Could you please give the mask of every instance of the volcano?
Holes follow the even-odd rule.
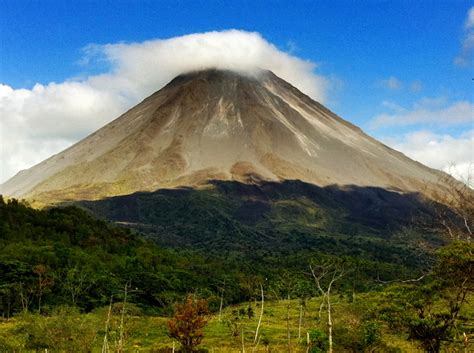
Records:
[[[384,145],[329,110],[271,72],[262,70],[251,74],[224,70],[210,69],[182,74],[174,79],[164,87],[113,121],[67,149],[26,170],[22,171],[0,186],[0,192],[9,196],[31,199],[44,203],[54,203],[70,200],[95,200],[110,196],[184,186],[201,187],[214,180],[233,181],[249,184],[290,180],[298,180],[318,186],[336,185],[369,186],[404,192],[424,192],[438,188],[444,173],[427,167]]]

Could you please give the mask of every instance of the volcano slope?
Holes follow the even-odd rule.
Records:
[[[1,186],[0,192],[6,195],[25,198],[45,204],[56,203],[69,200],[96,200],[107,196],[124,195],[139,191],[150,191],[181,186],[195,187],[207,184],[209,180],[222,180],[255,183],[266,181],[300,180],[317,186],[338,185],[370,186],[403,192],[423,192],[427,194],[443,186],[438,181],[446,175],[416,162],[378,142],[270,72],[261,70],[250,74],[211,69],[180,75],[163,88],[115,120],[69,148],[29,169],[20,172]]]

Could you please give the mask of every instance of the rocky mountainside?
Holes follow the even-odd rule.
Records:
[[[202,186],[213,180],[237,181],[246,184],[297,179],[321,187],[334,184],[379,187],[387,189],[414,192],[427,192],[440,186],[439,181],[446,174],[427,167],[384,145],[333,113],[269,71],[261,71],[255,74],[243,74],[230,71],[209,69],[180,75],[163,88],[110,123],[69,148],[29,169],[20,172],[0,186],[0,193],[11,196],[26,198],[45,203],[51,203],[69,200],[92,200],[110,196],[182,186]]]

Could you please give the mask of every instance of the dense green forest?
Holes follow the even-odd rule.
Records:
[[[56,305],[66,304],[77,306],[85,311],[107,304],[112,296],[122,292],[123,285],[128,281],[135,289],[130,295],[130,300],[142,305],[146,310],[155,311],[168,308],[170,304],[190,291],[194,291],[210,297],[223,276],[237,276],[237,272],[216,262],[210,263],[208,259],[190,252],[184,251],[178,254],[175,250],[164,249],[124,228],[109,225],[105,222],[94,218],[86,212],[75,207],[55,208],[44,210],[33,209],[15,200],[4,202],[3,198],[0,202],[0,245],[2,249],[0,256],[0,305],[2,316],[9,316],[24,310],[46,312]],[[236,290],[232,299],[239,300],[240,291]]]
[[[415,269],[425,266],[431,251],[445,242],[434,232],[416,226],[422,223],[428,223],[432,216],[432,210],[427,202],[417,194],[404,193],[369,187],[320,187],[299,181],[270,182],[252,185],[236,182],[216,181],[204,188],[161,189],[155,192],[144,192],[92,201],[83,201],[78,204],[99,217],[135,229],[162,246],[180,249],[192,249],[202,253],[227,259],[237,258],[260,263],[278,257],[277,268],[282,269],[289,267],[284,261],[295,256],[306,269],[310,258],[317,252],[337,256],[346,256],[383,263],[397,264]]]
[[[105,305],[110,301],[110,297],[122,293],[125,283],[130,283],[134,290],[130,295],[130,300],[149,313],[168,313],[173,303],[191,292],[209,299],[211,310],[217,307],[222,286],[226,283],[225,304],[243,302],[258,295],[258,283],[264,279],[275,297],[307,297],[315,294],[308,267],[311,262],[322,262],[334,259],[355,270],[354,275],[338,285],[345,291],[364,291],[375,288],[374,279],[379,278],[389,280],[394,278],[416,276],[421,267],[409,267],[414,261],[401,262],[400,258],[409,257],[410,248],[394,247],[398,252],[394,258],[389,245],[366,245],[377,254],[370,257],[344,254],[345,248],[329,256],[316,247],[293,253],[282,253],[269,247],[264,250],[245,249],[249,253],[244,256],[237,252],[209,252],[189,249],[166,248],[131,230],[99,220],[86,211],[73,206],[38,210],[13,199],[6,201],[0,199],[0,245],[2,249],[0,256],[0,313],[4,318],[25,310],[46,312],[56,305],[68,304],[76,306],[85,311]],[[384,261],[379,260],[382,249],[389,254]],[[234,244],[244,245],[245,238],[234,239]]]

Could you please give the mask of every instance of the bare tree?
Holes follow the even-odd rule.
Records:
[[[287,323],[287,345],[288,353],[291,353],[291,342],[290,323],[290,300],[288,297],[287,308],[287,315],[286,319]]]
[[[224,295],[225,287],[226,283],[224,278],[223,286],[221,292],[220,304],[219,309],[219,314],[218,321],[221,322],[222,311],[223,307]]]
[[[75,267],[69,268],[62,274],[64,286],[67,290],[71,297],[71,301],[74,306],[76,305],[81,295],[87,293],[92,287],[96,283],[90,271],[85,270],[84,267],[80,268],[76,265]]]
[[[451,177],[447,177],[441,180],[441,184],[446,186],[433,193],[433,197],[437,202],[432,202],[434,213],[434,230],[441,234],[445,234],[450,240],[461,240],[472,241],[474,226],[474,191],[471,187],[473,184],[472,176],[468,176],[464,182],[460,182]]]
[[[101,353],[109,353],[110,351],[108,340],[108,336],[109,326],[111,316],[112,308],[113,296],[111,296],[106,322],[104,337]]]
[[[322,300],[319,311],[320,318],[324,308],[326,308],[329,346],[328,352],[333,353],[333,341],[332,334],[333,326],[332,311],[331,292],[334,283],[342,277],[345,273],[344,268],[331,263],[327,263],[316,267],[312,265],[309,266],[318,290],[322,296]],[[328,283],[325,286],[324,282]]]
[[[126,305],[128,290],[130,286],[129,282],[126,282],[124,289],[124,299],[122,305],[122,309],[120,322],[119,333],[119,340],[117,350],[118,353],[120,353],[124,352],[125,343],[124,338],[124,321]]]
[[[22,282],[20,282],[18,288],[21,303],[23,312],[28,312],[29,307],[33,299],[32,299],[34,295],[34,291],[33,287],[26,284]]]
[[[38,264],[40,265],[36,265],[33,269],[33,271],[38,277],[38,290],[37,288],[38,296],[38,312],[40,315],[41,311],[42,298],[46,288],[52,286],[53,282],[53,280],[51,276],[50,276],[48,272],[48,268],[44,265],[42,264]]]
[[[259,331],[261,324],[262,319],[264,310],[264,293],[263,286],[264,285],[260,284],[261,294],[261,309],[257,327],[256,330],[254,341],[254,344],[257,344],[259,337]]]
[[[305,298],[301,298],[300,301],[299,321],[298,328],[298,340],[300,340],[301,336],[301,332],[303,320],[303,316],[306,312],[306,305]]]

